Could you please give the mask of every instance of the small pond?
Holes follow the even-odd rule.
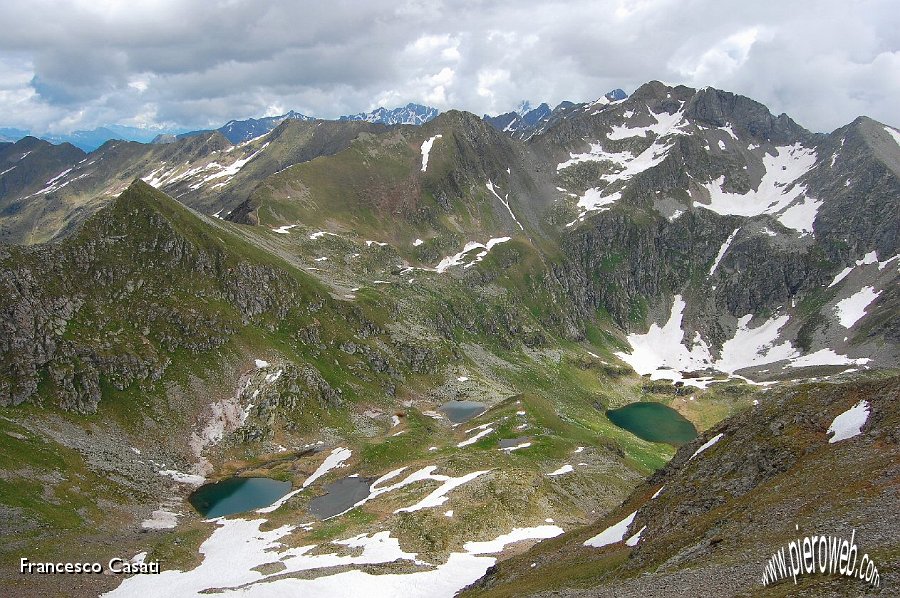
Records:
[[[200,487],[189,496],[189,501],[200,514],[207,518],[213,518],[252,510],[268,506],[272,504],[291,490],[291,483],[268,478],[256,477],[251,478],[233,477],[215,483],[207,484]]]
[[[502,449],[508,449],[519,446],[526,443],[532,442],[532,438],[528,436],[521,437],[504,439],[499,440],[498,446]]]
[[[618,409],[610,410],[606,412],[607,417],[616,425],[631,432],[642,439],[654,442],[668,443],[676,446],[684,444],[696,438],[697,431],[693,424],[672,408],[655,402],[637,402]]]
[[[373,478],[347,477],[325,485],[324,489],[326,493],[311,500],[308,506],[309,513],[320,519],[326,519],[348,510],[357,502],[367,497],[370,492],[370,488]]]
[[[439,408],[448,418],[453,423],[463,423],[481,414],[487,410],[487,405],[481,402],[452,400],[445,403]]]

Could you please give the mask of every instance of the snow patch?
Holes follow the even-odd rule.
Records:
[[[849,275],[853,271],[854,267],[877,264],[879,271],[884,269],[889,263],[900,258],[900,255],[894,256],[882,262],[878,261],[877,255],[877,251],[871,251],[863,256],[861,259],[855,261],[855,266],[853,265],[847,267],[837,274],[827,288],[830,288],[836,285]]]
[[[633,521],[637,512],[635,511],[620,521],[607,528],[597,535],[585,541],[583,545],[598,548],[611,544],[622,541],[629,527]]]
[[[627,546],[632,547],[636,545],[639,541],[642,533],[646,530],[647,526],[645,525],[636,533],[625,541]]]
[[[792,368],[833,365],[861,365],[872,361],[868,358],[859,358],[855,359],[842,355],[838,354],[830,348],[826,348],[815,352],[792,360],[788,365]]]
[[[884,129],[894,140],[899,146],[900,144],[900,132],[897,131],[889,127],[885,126]]]
[[[443,481],[442,485],[418,502],[408,507],[397,509],[394,513],[407,512],[412,512],[427,508],[431,508],[439,506],[443,504],[448,500],[446,496],[452,490],[488,472],[487,470],[473,472],[457,478],[443,476],[431,475],[429,479]]]
[[[715,364],[716,369],[731,374],[741,369],[775,362],[796,357],[798,353],[788,340],[776,345],[780,330],[788,323],[789,315],[778,316],[771,318],[755,328],[749,328],[749,323],[752,318],[752,314],[747,314],[739,319],[737,329],[734,336],[723,344],[719,360]]]
[[[685,134],[685,131],[676,128],[681,122],[684,116],[683,111],[678,111],[673,114],[669,114],[664,112],[658,114],[651,111],[650,115],[656,122],[651,125],[643,127],[633,127],[614,125],[607,137],[609,140],[621,140],[636,137],[647,137],[649,133],[653,133],[657,136],[663,136],[674,133],[679,134]]]
[[[627,339],[632,348],[632,353],[617,352],[616,356],[626,362],[641,376],[650,374],[652,380],[667,379],[675,381],[683,379],[680,372],[704,369],[713,362],[707,345],[697,333],[690,349],[683,344],[684,332],[681,327],[685,303],[680,295],[675,295],[669,319],[662,327],[654,323],[645,334],[629,334]],[[685,384],[697,384],[697,380],[685,379]]]
[[[572,472],[574,469],[571,464],[566,464],[554,471],[547,474],[549,476],[557,476]]]
[[[280,234],[288,234],[291,229],[299,226],[295,224],[293,225],[286,225],[271,229],[274,232]]]
[[[833,436],[829,439],[829,443],[834,443],[854,437],[861,433],[861,429],[865,424],[870,413],[870,405],[867,401],[863,400],[854,406],[835,417],[828,429],[828,434]]]
[[[848,329],[866,315],[866,310],[878,297],[882,291],[875,291],[873,287],[869,286],[865,286],[851,296],[840,301],[835,305],[834,310],[839,323],[844,327]]]
[[[493,428],[489,427],[486,427],[480,431],[470,438],[460,442],[457,445],[458,448],[462,448],[473,444],[483,437],[493,432]]]
[[[503,451],[509,454],[514,451],[524,449],[533,445],[530,441],[527,441],[510,447],[501,447],[499,450]]]
[[[482,554],[497,553],[502,551],[506,545],[526,540],[535,539],[546,539],[555,537],[563,533],[563,529],[555,525],[543,525],[529,528],[515,528],[510,532],[500,536],[493,540],[478,542],[473,541],[465,543],[463,547],[467,552],[474,554]]]
[[[350,449],[339,447],[332,450],[330,454],[310,477],[305,480],[302,487],[306,488],[316,480],[327,473],[331,470],[342,466],[345,461],[350,458],[352,453]]]
[[[653,323],[646,334],[628,334],[627,339],[632,348],[631,353],[617,352],[616,356],[626,362],[640,375],[650,375],[652,380],[662,380],[681,381],[686,385],[705,388],[714,381],[710,378],[684,378],[682,372],[702,370],[711,368],[732,376],[739,370],[784,361],[791,367],[804,367],[814,365],[843,365],[868,363],[868,358],[851,358],[836,353],[830,349],[824,349],[808,355],[801,356],[798,350],[788,340],[778,343],[780,331],[789,321],[789,315],[774,316],[754,328],[748,326],[754,315],[748,314],[738,319],[737,328],[732,338],[724,342],[718,359],[713,360],[708,345],[696,330],[689,345],[684,345],[685,331],[681,328],[685,303],[680,295],[675,295],[669,320],[663,326]],[[860,300],[854,306],[861,305],[864,301]]]
[[[471,241],[466,243],[462,251],[454,255],[443,258],[435,268],[436,272],[441,273],[445,272],[449,267],[462,265],[467,269],[483,259],[492,248],[496,245],[510,241],[512,237],[501,237],[499,238],[492,238],[485,244]],[[483,249],[469,262],[463,265],[463,259],[467,254],[476,249]]]
[[[597,187],[589,189],[580,197],[577,203],[582,212],[578,220],[583,220],[589,211],[608,209],[608,206],[621,198],[621,191],[610,192],[608,187],[614,183],[628,181],[633,177],[661,163],[666,157],[672,144],[664,143],[658,138],[646,149],[635,157],[630,151],[616,152],[608,152],[604,150],[601,144],[590,144],[590,150],[583,154],[570,154],[570,160],[557,164],[557,172],[578,163],[588,161],[606,162],[610,164],[610,172],[599,177],[608,184],[603,187]]]
[[[501,198],[497,192],[491,180],[489,180],[486,184],[487,187],[496,198],[505,206],[515,223],[519,226],[520,230],[524,230],[524,228],[521,223],[520,223],[511,209],[508,199],[509,192],[506,193],[504,198]]]

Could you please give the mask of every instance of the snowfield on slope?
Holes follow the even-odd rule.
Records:
[[[680,295],[675,295],[668,322],[660,326],[654,322],[645,334],[631,333],[626,337],[633,351],[614,353],[640,375],[650,375],[652,380],[680,381],[687,385],[705,389],[711,382],[710,378],[685,378],[681,373],[710,369],[733,376],[740,370],[784,361],[793,368],[821,365],[856,365],[868,363],[869,358],[851,358],[829,349],[823,349],[803,356],[788,339],[779,342],[781,329],[789,322],[789,315],[775,315],[753,328],[748,327],[753,314],[747,314],[739,319],[733,336],[724,342],[718,359],[713,359],[710,347],[696,330],[689,345],[684,343],[687,332],[682,327],[683,314],[686,304]],[[861,301],[852,304],[857,308]]]
[[[868,308],[879,296],[882,291],[876,291],[870,286],[866,286],[861,289],[849,297],[837,302],[834,309],[838,322],[845,328],[849,329],[865,315]]]
[[[607,186],[590,188],[578,199],[577,206],[581,211],[578,219],[566,225],[571,226],[579,221],[583,221],[589,212],[603,211],[622,197],[621,191],[610,191],[610,187],[615,183],[627,181],[639,174],[662,163],[672,146],[662,138],[658,138],[645,150],[635,157],[630,151],[616,152],[606,152],[600,143],[591,143],[589,152],[580,154],[570,153],[570,160],[557,164],[557,172],[576,164],[589,161],[606,162],[611,164],[611,171],[599,177],[607,183]]]
[[[491,540],[466,542],[462,552],[451,552],[446,562],[435,565],[418,559],[417,554],[405,552],[389,531],[358,535],[331,543],[335,548],[354,549],[350,555],[331,552],[311,554],[318,545],[307,545],[289,548],[286,540],[291,533],[302,526],[285,525],[269,531],[260,530],[266,519],[220,519],[215,519],[216,529],[200,548],[202,563],[190,571],[168,570],[156,575],[136,575],[125,579],[119,587],[103,596],[116,597],[168,598],[172,596],[200,598],[207,595],[252,597],[339,596],[362,595],[373,597],[409,596],[414,597],[452,597],[457,591],[481,577],[497,559],[486,555],[500,552],[511,543],[555,537],[564,531],[556,525],[544,525],[528,528],[516,528]],[[395,562],[403,562],[415,568],[414,572],[375,574],[356,569]],[[321,571],[321,576],[310,579],[294,578],[290,574],[305,571]],[[265,566],[281,563],[276,572],[262,573]]]
[[[672,114],[664,112],[659,113],[649,112],[651,117],[657,121],[654,124],[642,127],[630,127],[626,125],[614,125],[607,137],[611,140],[621,140],[633,137],[647,137],[650,132],[658,136],[663,136],[671,133],[682,134],[688,134],[679,128],[682,124],[684,113],[682,109]]]
[[[763,158],[765,173],[757,188],[744,194],[726,192],[722,188],[725,180],[724,176],[703,185],[709,195],[709,203],[694,203],[698,206],[722,215],[732,215],[750,217],[765,214],[777,215],[782,224],[803,233],[812,233],[814,221],[822,201],[806,196],[806,186],[795,182],[813,168],[817,160],[816,151],[798,144],[778,147],[776,156],[766,154]]]

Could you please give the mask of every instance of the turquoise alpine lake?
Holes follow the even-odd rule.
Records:
[[[626,430],[645,440],[656,442],[668,443],[677,446],[687,443],[697,437],[697,431],[693,424],[672,408],[655,402],[637,402],[618,409],[610,410],[606,412],[607,417],[617,426]]]
[[[239,477],[233,477],[217,482],[203,485],[189,496],[189,501],[198,512],[205,517],[212,518],[243,512],[268,506],[272,504],[291,490],[291,483],[260,477],[245,478]]]

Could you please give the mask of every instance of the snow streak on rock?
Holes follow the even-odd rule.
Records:
[[[426,172],[429,159],[430,152],[435,140],[440,138],[443,136],[439,134],[424,141],[421,146],[422,162],[421,171]]]

